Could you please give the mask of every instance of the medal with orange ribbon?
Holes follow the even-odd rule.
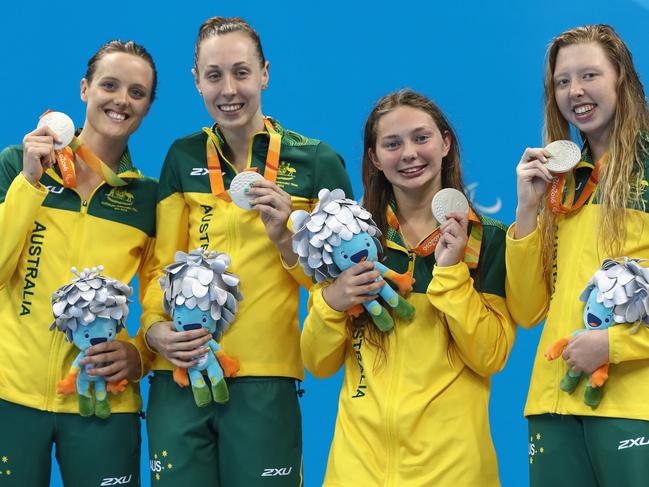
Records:
[[[40,117],[39,126],[46,125],[56,133],[60,140],[60,144],[55,144],[54,149],[55,156],[63,181],[64,187],[71,188],[76,186],[75,157],[80,159],[106,182],[112,186],[124,186],[128,184],[74,135],[75,129],[72,120],[65,114],[48,110]],[[122,176],[129,176],[139,174],[135,171],[131,173],[123,173]]]
[[[468,217],[470,224],[469,238],[465,250],[464,261],[471,270],[477,268],[480,254],[482,238],[482,225],[480,219],[471,208],[469,208]],[[440,225],[435,230],[420,242],[416,247],[409,249],[409,251],[420,257],[425,257],[431,255],[435,250],[441,236]],[[387,210],[387,221],[389,226],[400,235],[400,225],[394,210],[389,204]]]
[[[208,137],[206,142],[207,162],[211,190],[214,195],[228,202],[232,201],[231,197],[225,189],[224,185],[223,176],[219,154],[221,147],[220,140],[212,130],[208,128],[202,128]],[[281,134],[274,128],[270,119],[264,117],[264,123],[269,135],[269,144],[264,173],[264,178],[272,182],[276,181],[279,164],[279,160],[281,144]],[[253,168],[247,168],[246,171],[257,171]]]
[[[589,199],[595,190],[599,181],[600,172],[605,162],[606,154],[603,155],[594,166],[588,162],[582,161],[571,171],[567,173],[556,175],[551,182],[548,194],[548,203],[552,212],[556,214],[566,214],[581,208]],[[575,201],[576,187],[576,172],[584,168],[591,168],[591,172],[583,189]]]

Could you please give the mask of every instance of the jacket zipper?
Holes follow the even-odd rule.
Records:
[[[73,188],[69,188],[77,194],[81,202],[72,240],[72,250],[67,264],[68,270],[73,266],[78,266],[81,248],[81,239],[80,237],[85,229],[85,224],[87,216],[89,204],[98,190],[106,183],[102,182],[94,189],[87,200],[83,200],[80,194]],[[56,387],[56,383],[59,379],[58,377],[59,371],[58,369],[63,362],[64,357],[63,350],[65,341],[64,333],[56,333],[53,342],[54,353],[52,354],[55,359],[50,361],[48,376],[48,383],[51,393],[46,395],[45,410],[49,410],[50,402],[55,403],[57,398]],[[69,370],[64,370],[62,380],[67,374]]]

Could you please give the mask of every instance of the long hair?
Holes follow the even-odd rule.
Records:
[[[377,128],[380,118],[401,105],[417,109],[429,114],[442,135],[448,135],[451,141],[451,146],[447,155],[442,159],[441,176],[442,188],[454,188],[464,193],[464,187],[460,162],[460,152],[459,143],[454,130],[445,115],[437,105],[425,96],[409,89],[404,89],[389,94],[379,99],[370,114],[365,124],[362,163],[362,181],[364,189],[363,205],[372,215],[377,227],[382,231],[381,243],[385,250],[388,225],[386,214],[389,202],[395,197],[392,186],[383,173],[376,168],[370,157],[371,152],[376,153],[377,133]],[[385,357],[385,335],[377,330],[375,326],[369,325],[365,312],[362,316],[351,321],[351,332],[365,325],[367,343],[378,348],[380,352],[379,357]]]
[[[570,139],[570,128],[567,120],[562,116],[556,102],[553,76],[559,50],[564,46],[595,42],[601,47],[617,72],[617,103],[611,123],[611,135],[605,162],[595,196],[600,204],[600,221],[597,245],[609,256],[619,256],[626,238],[626,218],[625,209],[628,204],[643,208],[641,185],[644,175],[642,159],[649,149],[641,134],[649,130],[649,116],[643,86],[636,71],[629,49],[612,27],[602,24],[578,27],[564,32],[553,39],[548,48],[544,86],[545,100],[545,143],[563,139]],[[544,276],[549,289],[551,289],[553,256],[557,228],[556,217],[550,210],[546,200],[540,215],[540,226],[542,242],[542,256],[544,267]],[[587,139],[581,132],[582,141]]]

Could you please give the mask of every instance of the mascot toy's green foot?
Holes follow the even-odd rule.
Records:
[[[549,361],[559,358],[572,339],[579,334],[593,330],[602,330],[617,325],[623,324],[639,326],[649,324],[649,269],[643,267],[639,264],[644,261],[624,257],[619,259],[606,259],[590,281],[580,296],[580,300],[585,303],[583,314],[584,329],[577,330],[572,335],[559,339],[546,350],[545,356]],[[598,407],[603,397],[603,387],[608,378],[609,365],[607,361],[591,374],[584,391],[584,403],[593,409]],[[576,390],[583,374],[579,371],[569,368],[560,382],[560,389],[571,394]]]

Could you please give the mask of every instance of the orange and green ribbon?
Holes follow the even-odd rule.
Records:
[[[468,218],[470,222],[470,228],[468,241],[466,246],[463,260],[469,269],[474,269],[478,267],[483,231],[481,221],[474,211],[470,207]],[[440,225],[435,230],[420,242],[416,247],[409,249],[409,251],[421,257],[425,257],[431,255],[435,250],[441,236]],[[388,204],[387,213],[387,220],[390,227],[400,235],[400,225],[392,207]]]
[[[225,201],[230,202],[231,200],[229,195],[225,189],[219,153],[221,150],[221,143],[214,131],[208,128],[202,128],[208,137],[206,142],[207,164],[210,183],[212,193]],[[265,164],[264,177],[271,182],[275,182],[277,177],[281,144],[281,135],[273,126],[269,118],[264,118],[264,123],[269,135],[269,145]],[[246,170],[256,170],[253,168],[247,168]]]
[[[571,171],[567,173],[556,175],[552,181],[548,193],[548,203],[552,212],[556,214],[566,214],[581,208],[591,196],[595,190],[599,181],[599,175],[604,164],[605,154],[597,162],[594,166],[588,162],[582,161]],[[585,186],[575,202],[575,182],[577,170],[586,167],[593,169]]]
[[[98,175],[111,186],[125,186],[127,183],[119,176],[106,164],[89,148],[85,145],[75,136],[68,146],[60,150],[55,150],[55,156],[62,176],[64,187],[71,188],[76,186],[75,156],[80,159]],[[136,177],[140,175],[137,171],[128,171],[120,174],[123,177]],[[39,118],[41,118],[52,110],[48,110]]]
[[[134,177],[140,174],[135,171],[122,172],[119,176],[105,163],[88,147],[84,144],[75,136],[68,147],[64,148],[62,152],[72,159],[75,156],[80,159],[107,183],[111,186],[116,187],[128,185],[122,177]]]

